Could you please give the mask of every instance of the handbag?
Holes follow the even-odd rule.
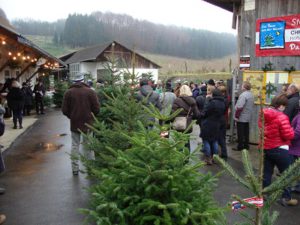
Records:
[[[191,108],[190,106],[187,116],[181,116],[175,117],[174,121],[172,125],[173,129],[177,131],[185,131],[188,126],[188,117],[191,110]]]

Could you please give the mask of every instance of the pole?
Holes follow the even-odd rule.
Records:
[[[232,82],[232,88],[231,105],[231,109],[230,126],[230,133],[229,142],[232,143],[234,142],[234,124],[235,106],[235,97],[237,78],[239,69],[237,68],[235,68],[232,72],[232,77],[233,81]]]

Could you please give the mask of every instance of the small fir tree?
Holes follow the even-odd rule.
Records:
[[[56,107],[61,107],[62,105],[64,93],[66,92],[69,86],[70,85],[66,82],[58,81],[55,82],[55,88],[54,86],[55,92],[53,94],[53,102]]]

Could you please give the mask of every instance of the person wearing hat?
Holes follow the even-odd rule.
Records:
[[[78,158],[79,154],[80,140],[82,138],[81,132],[88,133],[89,130],[86,124],[92,124],[94,120],[93,115],[99,114],[100,106],[96,92],[91,89],[88,85],[84,83],[84,74],[78,73],[74,79],[74,84],[70,86],[64,95],[62,107],[62,113],[70,119],[70,126],[72,141],[71,155],[73,175],[78,175],[79,169]],[[93,152],[87,150],[83,148],[85,156],[89,159],[93,159]]]

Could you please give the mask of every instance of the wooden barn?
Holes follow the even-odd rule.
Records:
[[[300,1],[296,0],[204,0],[204,1],[232,12],[232,27],[238,31],[238,55],[240,64],[236,65],[238,73],[233,82],[234,93],[238,91],[240,85],[234,85],[246,79],[252,83],[252,91],[256,99],[255,112],[252,118],[252,122],[250,126],[250,141],[257,143],[258,139],[258,129],[257,125],[258,115],[258,97],[260,93],[266,106],[271,102],[272,98],[281,92],[282,87],[290,83],[297,83],[300,87]]]
[[[116,64],[116,68],[122,73],[132,73],[134,67],[134,72],[137,76],[145,74],[151,74],[153,79],[157,81],[158,77],[158,73],[160,66],[150,60],[119,43],[114,41],[108,43],[100,45],[94,46],[70,53],[59,58],[68,65],[70,74],[70,79],[79,72],[81,72],[90,75],[95,80],[104,79],[107,73],[109,73],[108,66],[108,60],[113,58]]]
[[[11,24],[4,18],[0,16],[0,78],[0,82],[3,83],[10,78],[15,78],[21,82],[28,81],[35,78],[35,77],[47,75],[51,73],[55,70],[56,71],[65,66],[64,62],[53,56],[44,50],[40,48],[21,34],[17,32]]]

